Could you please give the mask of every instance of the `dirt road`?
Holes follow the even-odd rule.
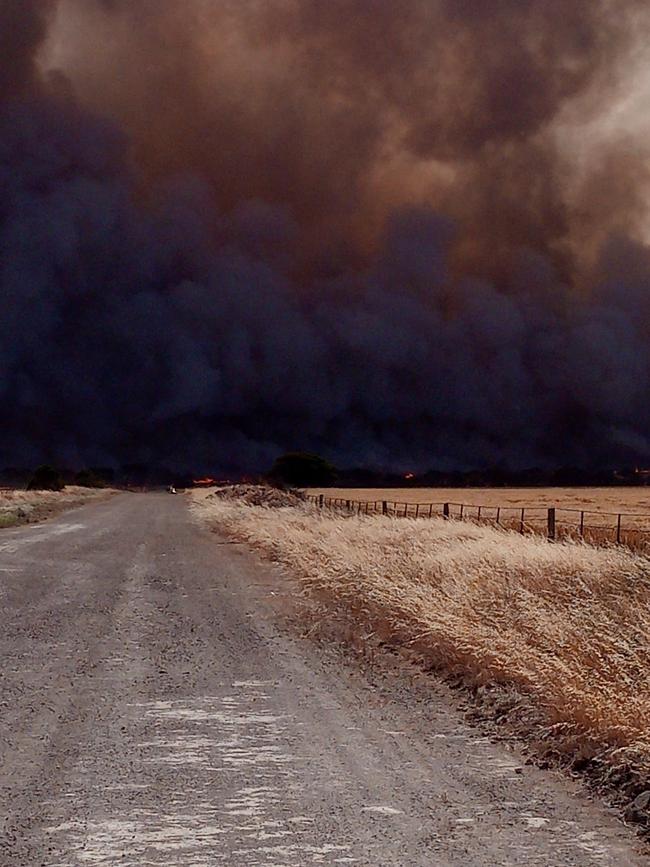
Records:
[[[0,533],[0,604],[2,611],[0,721],[1,867],[76,867],[80,865],[193,865],[308,865],[312,864],[397,865],[639,865],[648,863],[630,832],[558,775],[523,766],[519,757],[467,726],[442,687],[427,694],[384,681],[374,684],[330,654],[278,626],[269,606],[273,572],[249,554],[192,524],[184,498],[165,495],[125,495],[82,508],[44,525]]]

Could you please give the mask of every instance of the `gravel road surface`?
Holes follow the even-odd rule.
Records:
[[[521,756],[469,727],[444,688],[403,687],[378,674],[375,680],[277,622],[279,577],[252,554],[193,524],[183,496],[127,494],[74,510],[49,523],[0,532],[1,684],[0,701],[1,867],[71,867],[93,865],[208,867],[212,865],[432,865],[640,865],[648,862],[635,838],[615,817],[557,774],[522,765]]]

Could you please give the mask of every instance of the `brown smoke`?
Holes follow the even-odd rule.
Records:
[[[57,462],[72,466],[155,461],[186,469],[264,469],[281,450],[301,448],[324,452],[341,465],[460,468],[476,466],[612,466],[650,462],[650,247],[647,226],[647,138],[632,115],[644,85],[643,52],[650,14],[643,0],[227,0],[0,0],[0,318],[6,339],[0,341],[0,404],[4,409],[0,466]]]
[[[32,85],[35,71],[35,55],[46,34],[49,16],[55,0],[2,0],[0,6],[0,99],[7,97],[17,97]]]
[[[193,171],[207,178],[225,209],[249,198],[287,205],[296,217],[308,255],[373,243],[388,213],[403,204],[426,203],[457,218],[462,226],[456,258],[463,270],[479,265],[504,278],[517,248],[528,247],[548,253],[567,276],[578,253],[639,214],[629,201],[630,186],[620,177],[633,177],[642,164],[635,152],[598,153],[576,189],[571,183],[571,162],[556,134],[556,124],[603,111],[616,93],[622,64],[648,23],[644,0],[492,0],[268,0],[262,3],[245,0],[138,0],[62,0],[63,64],[84,101],[117,118],[134,139],[136,163],[149,181],[176,171]],[[604,208],[601,190],[610,189]]]

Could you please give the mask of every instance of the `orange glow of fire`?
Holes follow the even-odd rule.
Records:
[[[215,484],[216,480],[212,478],[203,478],[205,479],[193,480],[193,484],[197,486],[207,486]]]

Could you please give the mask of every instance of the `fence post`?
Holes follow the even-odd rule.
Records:
[[[584,536],[584,520],[585,512],[581,510],[580,517],[580,529],[579,534],[582,539]]]
[[[553,507],[549,507],[547,514],[547,527],[548,533],[547,533],[549,541],[554,541],[556,538],[556,509]]]
[[[450,507],[449,503],[444,503],[443,506],[443,516],[445,519],[449,519],[450,515]]]
[[[524,532],[524,524],[525,512],[525,508],[521,508],[520,529],[520,533],[523,534]]]
[[[324,496],[322,493],[320,496],[319,494],[318,503],[319,507],[322,509],[324,505]]]
[[[349,512],[351,508],[351,504],[349,499],[347,499],[346,502],[346,508],[348,512]]]
[[[619,512],[617,520],[617,544],[620,544],[621,540],[621,520],[622,516]]]
[[[500,511],[501,511],[500,507],[497,507],[496,520],[496,524],[499,525],[500,523]]]
[[[382,501],[382,515],[387,515],[388,511],[388,508],[387,501]]]

